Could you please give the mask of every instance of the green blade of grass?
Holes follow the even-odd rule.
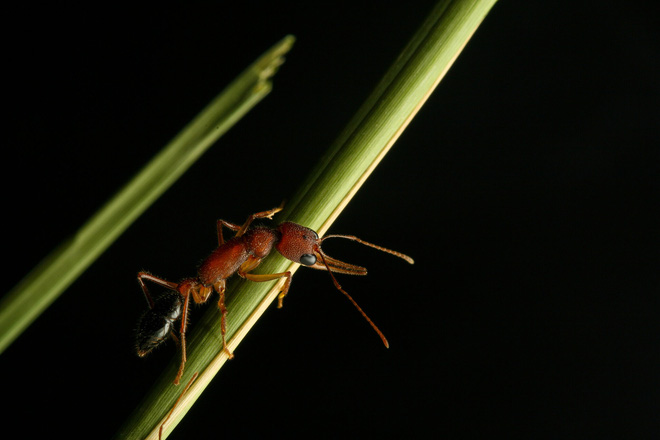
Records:
[[[0,354],[44,310],[147,208],[189,168],[199,156],[256,104],[270,92],[272,86],[269,79],[277,70],[295,40],[292,36],[287,36],[259,58],[228,86],[122,189],[85,224],[76,235],[59,246],[0,301]]]
[[[289,202],[276,221],[290,220],[315,229],[322,236],[390,148],[435,88],[493,5],[496,0],[445,0],[439,2],[368,99]],[[221,350],[219,311],[212,306],[193,327],[188,338],[188,358],[182,383],[186,384],[195,372],[200,374],[186,394],[182,396],[164,427],[164,437],[175,427],[225,362],[226,356]],[[230,350],[234,351],[241,340],[276,297],[283,280],[271,283],[253,283],[234,278],[228,285],[227,304],[229,311],[227,331]],[[117,438],[126,439],[158,438],[159,428],[184,389],[172,385],[180,359],[177,355],[143,401],[118,433]],[[298,266],[277,255],[272,255],[260,267],[259,273],[294,272]]]

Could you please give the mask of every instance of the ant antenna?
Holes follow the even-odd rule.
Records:
[[[383,334],[379,329],[373,322],[359,306],[356,302],[341,286],[336,279],[334,275],[326,261],[324,253],[317,248],[319,254],[331,277],[336,288],[344,294],[352,303],[367,321],[377,333],[380,337],[386,348],[389,348],[389,344],[387,340]]]
[[[402,253],[392,250],[385,248],[381,246],[370,243],[360,239],[358,237],[349,235],[327,235],[320,240],[320,243],[329,238],[343,238],[355,241],[362,244],[403,259],[410,264],[414,264],[414,260],[410,257]]]

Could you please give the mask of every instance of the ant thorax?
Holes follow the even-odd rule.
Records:
[[[265,227],[254,227],[256,228],[249,229],[242,237],[243,242],[251,255],[257,258],[264,258],[270,253],[275,243],[280,239],[278,231]]]

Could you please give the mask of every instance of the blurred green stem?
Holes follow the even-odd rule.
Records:
[[[190,167],[198,157],[257,103],[269,93],[272,86],[269,79],[277,70],[295,40],[292,36],[287,36],[263,55],[239,76],[167,145],[122,189],[83,226],[74,237],[64,242],[49,255],[0,301],[0,354],[26,328],[143,212]]]

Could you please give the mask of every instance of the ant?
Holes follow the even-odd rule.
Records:
[[[264,282],[286,277],[285,282],[278,296],[278,308],[282,307],[284,298],[288,293],[292,275],[290,271],[270,274],[250,274],[274,248],[287,259],[311,268],[328,271],[336,288],[347,296],[352,303],[378,334],[387,348],[389,345],[384,335],[352,298],[337,282],[333,272],[355,275],[366,275],[367,271],[362,267],[342,262],[326,255],[321,249],[321,243],[328,238],[345,238],[399,257],[413,265],[413,259],[401,253],[366,242],[354,236],[344,235],[327,235],[321,239],[315,231],[292,222],[284,222],[276,228],[261,226],[249,228],[254,219],[272,219],[273,215],[284,208],[280,207],[250,215],[242,226],[222,220],[217,221],[218,247],[200,264],[196,277],[184,279],[177,284],[144,272],[139,272],[137,278],[150,308],[139,320],[136,346],[138,356],[143,357],[171,336],[176,340],[173,330],[176,321],[180,320],[179,333],[182,356],[180,366],[173,384],[179,384],[186,361],[186,330],[190,300],[198,304],[205,303],[214,290],[219,294],[218,306],[221,313],[221,332],[223,349],[229,358],[233,358],[233,354],[228,350],[225,338],[227,311],[225,304],[226,279],[235,273],[242,277],[255,282]],[[146,285],[146,280],[169,290],[154,301]],[[237,233],[232,239],[225,242],[222,231],[223,226]]]

